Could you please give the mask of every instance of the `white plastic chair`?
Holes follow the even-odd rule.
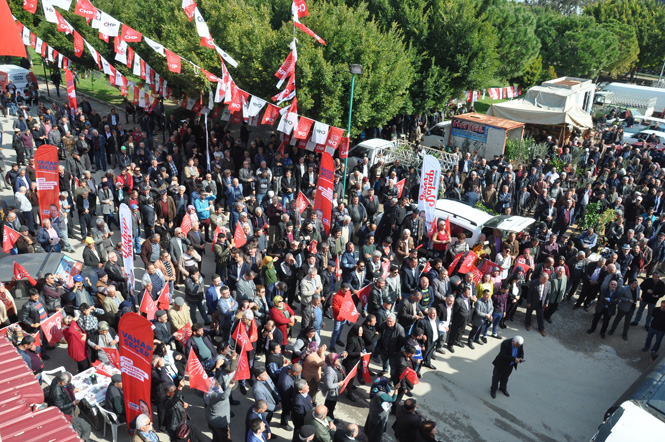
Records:
[[[46,385],[50,386],[53,380],[58,374],[66,372],[65,366],[61,366],[57,368],[49,371],[44,371],[40,374],[42,374],[42,379]],[[48,375],[46,376],[43,375]]]
[[[106,426],[107,424],[111,426],[112,436],[112,442],[117,442],[118,438],[118,429],[122,424],[118,423],[118,419],[116,414],[105,409],[98,404],[97,403],[97,407],[103,417],[105,422],[104,426],[104,430],[103,437],[105,437],[106,433]]]

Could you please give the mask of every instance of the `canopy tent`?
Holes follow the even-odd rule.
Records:
[[[26,51],[19,32],[8,5],[7,0],[0,0],[0,55],[26,57]]]
[[[586,129],[593,127],[592,117],[578,106],[575,101],[575,91],[560,88],[536,86],[528,91],[525,98],[491,105],[486,115],[494,116],[530,124],[555,125],[560,125],[564,124]]]

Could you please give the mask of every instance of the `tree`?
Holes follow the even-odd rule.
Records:
[[[636,66],[639,60],[640,49],[635,28],[623,25],[615,20],[609,20],[603,24],[605,28],[611,32],[617,37],[619,53],[616,61],[605,68],[609,72],[611,76],[615,77],[626,73]]]
[[[519,84],[521,85],[523,89],[529,88],[539,83],[543,72],[542,60],[542,56],[538,55],[531,60],[527,65],[524,72],[519,80]]]

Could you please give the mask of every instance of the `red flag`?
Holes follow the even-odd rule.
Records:
[[[40,324],[40,326],[48,343],[53,346],[59,342],[63,337],[62,321],[63,319],[63,310],[59,308],[56,313],[48,318]]]
[[[325,45],[327,43],[323,39],[306,26],[298,21],[294,19],[294,25],[298,28],[302,30],[302,31],[316,39],[318,42]]]
[[[357,373],[357,370],[359,362],[355,364],[355,365],[349,372],[345,378],[343,382],[343,384],[339,392],[339,394],[341,394],[352,380],[354,379]]]
[[[93,6],[89,0],[78,0],[75,7],[74,14],[84,17],[88,20],[96,18],[97,13],[97,9]]]
[[[308,10],[304,0],[294,0],[293,3],[293,7],[294,7],[297,14],[298,18],[302,18],[308,16]]]
[[[469,272],[472,268],[475,268],[475,262],[477,261],[478,257],[476,253],[472,251],[469,251],[462,263],[462,264],[459,269],[459,273],[465,273]]]
[[[245,350],[245,342],[244,340],[240,350],[239,354],[238,364],[234,378],[236,380],[246,380],[251,378],[247,353]]]
[[[325,151],[322,155],[318,179],[316,187],[317,191],[313,209],[322,211],[322,218],[321,220],[326,234],[329,233],[331,226],[331,219],[333,188],[333,180],[335,172],[334,162],[331,155]]]
[[[361,302],[363,306],[363,308],[368,304],[369,294],[369,293],[371,289],[371,284],[368,284],[357,292],[356,296]]]
[[[220,225],[217,225],[215,231],[213,235],[212,245],[211,250],[214,251],[214,245],[216,244],[219,234],[221,234],[222,230]]]
[[[123,315],[120,319],[118,327],[119,335],[119,341],[118,346],[121,364],[121,369],[126,416],[126,422],[132,422],[141,412],[151,416],[151,369],[153,353],[154,338],[153,325],[145,318],[136,313],[130,312]]]
[[[121,369],[120,358],[120,356],[118,350],[114,348],[109,348],[103,347],[102,349],[110,363],[116,367],[116,368]]]
[[[194,0],[183,0],[182,4],[182,8],[183,8],[190,22],[192,21],[194,14],[195,8],[196,10],[197,5]]]
[[[382,264],[382,278],[384,278],[384,279],[388,277],[390,268],[390,261],[384,261]]]
[[[41,219],[58,217],[60,203],[59,198],[58,159],[58,147],[46,144],[41,146],[34,154],[35,164],[35,173],[37,180],[37,188],[39,203],[39,211]],[[66,81],[67,79],[67,74],[71,71],[66,71]],[[55,213],[51,212],[54,207]]]
[[[427,274],[431,269],[432,268],[430,262],[428,261],[423,269],[422,273],[425,274]]]
[[[513,270],[514,273],[517,268],[522,268],[525,274],[529,271],[530,267],[528,264],[519,262],[516,262],[514,267]]]
[[[190,388],[197,389],[206,393],[210,390],[211,382],[204,368],[195,353],[193,348],[191,348],[188,358],[185,374],[189,374],[189,384]]]
[[[100,32],[99,35],[99,39],[103,40],[105,43],[109,43],[109,35],[104,34]]]
[[[342,140],[343,136],[343,129],[331,126],[329,129],[328,136],[326,142],[326,150],[329,153],[334,152],[339,146]]]
[[[268,103],[262,119],[261,121],[261,125],[273,125],[276,121],[280,114],[279,112],[280,108],[270,103]]]
[[[120,39],[129,43],[134,42],[140,42],[142,39],[142,34],[126,25],[122,23],[122,27]]]
[[[183,233],[186,236],[191,229],[192,227],[190,215],[187,212],[184,216],[180,226]]]
[[[202,37],[200,43],[201,46],[207,47],[211,49],[215,49],[214,41],[213,41],[212,37],[208,36],[209,37]]]
[[[404,378],[406,375],[406,377],[411,384],[415,386],[419,383],[419,380],[416,372],[412,369],[408,367],[407,367],[401,375],[400,380]]]
[[[299,191],[296,202],[297,202],[297,208],[300,214],[304,213],[303,212],[311,203],[307,197],[306,197],[302,191]]]
[[[495,263],[489,260],[490,259],[484,259],[482,265],[479,269],[480,273],[483,274],[487,273],[491,273],[494,268],[499,268],[499,266]]]
[[[294,134],[293,134],[296,139],[303,140],[307,140],[309,133],[314,121],[308,118],[304,117],[300,117],[297,127],[294,130]]]
[[[254,348],[250,342],[245,325],[242,321],[239,321],[231,337],[236,341],[237,345],[241,345],[241,348],[248,350],[246,351],[250,351]]]
[[[449,215],[446,220],[445,227],[447,238],[446,236],[445,240],[450,240],[451,236],[451,229]]]
[[[343,321],[344,320],[348,321],[351,323],[355,323],[359,317],[359,313],[353,300],[352,295],[350,290],[346,294],[340,309],[338,316],[339,320]]]
[[[36,41],[37,37],[35,34],[31,32],[30,35],[30,44],[33,49],[36,49]]]
[[[68,99],[68,103],[71,109],[76,112],[78,107],[77,104],[76,93],[74,79],[73,75],[71,71],[65,68],[65,78],[67,90]],[[56,169],[56,175],[58,172],[57,167]]]
[[[317,253],[317,242],[316,240],[312,240],[307,249],[310,253],[315,254]]]
[[[145,290],[142,301],[140,307],[140,312],[145,313],[147,317],[147,319],[151,321],[155,319],[156,313],[158,309],[156,305],[149,292]]]
[[[9,227],[5,224],[3,228],[3,252],[9,253],[13,247],[16,241],[20,237],[20,233],[16,231]]]
[[[42,42],[41,52],[41,56],[42,58],[46,58],[47,49],[49,45],[44,42]]]
[[[296,59],[295,55],[293,51],[291,51],[278,70],[274,75],[281,81],[277,85],[278,89],[285,79],[293,74],[295,69]]]
[[[139,68],[140,66],[140,78],[144,80],[146,80],[146,65],[144,60],[142,59],[140,59]]]
[[[339,256],[336,257],[335,266],[335,275],[338,280],[340,279],[342,274],[339,258]]]
[[[369,367],[369,363],[371,355],[371,353],[367,353],[362,356],[363,368],[363,380],[364,380],[366,384],[371,384],[372,380],[371,379]]]
[[[188,341],[192,334],[192,332],[191,323],[188,323],[185,325],[175,333],[175,338],[179,341],[184,345],[186,345]]]
[[[240,222],[241,221],[237,221],[236,227],[234,233],[234,247],[239,248],[245,245],[247,241],[247,238]]]
[[[179,56],[171,51],[165,47],[165,52],[166,56],[167,64],[169,71],[175,73],[181,73],[181,60]]]
[[[38,282],[33,278],[31,276],[24,267],[20,265],[15,261],[14,260],[13,272],[13,276],[14,276],[16,280],[20,280],[24,278],[27,278],[31,285],[35,286]]]
[[[107,371],[106,372],[105,366],[101,361],[97,360],[92,364],[95,369],[95,372],[98,374],[109,377],[109,378],[113,376]]]
[[[471,273],[473,277],[473,281],[477,284],[478,283],[482,280],[482,275],[483,275],[475,265],[472,265],[468,272],[469,273]]]
[[[162,290],[159,297],[157,301],[157,305],[159,309],[164,310],[168,310],[170,307],[170,293],[169,284],[167,283]]]
[[[405,184],[405,179],[403,179],[395,184],[399,192],[398,197],[399,198],[401,198],[402,194]]]
[[[38,3],[38,0],[23,0],[23,9],[31,13],[31,14],[35,14]]]
[[[128,45],[127,52],[127,67],[130,68],[133,66],[133,60],[135,53],[133,49],[129,46]]]
[[[463,254],[464,253],[459,253],[454,259],[453,261],[448,268],[449,274],[452,274],[453,270],[459,262]]]
[[[56,9],[55,13],[57,21],[57,31],[60,32],[64,32],[68,34],[72,33],[74,29],[73,28],[62,16]]]
[[[339,144],[339,158],[344,159],[344,158],[348,158],[349,147],[349,143],[350,143],[349,137],[341,137],[341,140]]]

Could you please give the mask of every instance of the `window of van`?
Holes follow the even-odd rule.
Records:
[[[450,223],[451,231],[451,235],[452,237],[456,237],[459,233],[463,233],[465,234],[467,238],[471,238],[473,236],[473,232],[451,221]]]

